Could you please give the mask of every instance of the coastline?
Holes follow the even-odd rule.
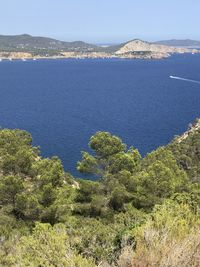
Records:
[[[4,61],[10,60],[8,61],[16,60],[20,60],[24,61],[29,60],[52,59],[105,59],[113,59],[111,58],[120,59],[163,59],[168,58],[174,54],[195,54],[200,53],[200,51],[195,50],[195,51],[191,50],[191,52],[174,53],[164,52],[148,52],[150,51],[141,52],[135,51],[137,52],[130,52],[119,54],[115,53],[95,52],[80,53],[78,52],[60,52],[60,54],[56,55],[33,55],[32,53],[26,52],[0,52],[0,61]]]

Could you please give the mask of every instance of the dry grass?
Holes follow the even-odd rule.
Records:
[[[200,267],[200,228],[197,229],[193,229],[191,233],[180,239],[169,237],[167,232],[162,233],[157,231],[148,230],[145,232],[145,236],[143,242],[139,243],[138,244],[134,257],[132,259],[132,263],[131,267]]]

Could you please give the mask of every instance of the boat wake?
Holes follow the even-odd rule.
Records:
[[[200,84],[200,81],[189,79],[179,77],[175,76],[168,76],[172,79],[173,79],[185,81],[194,83],[199,84]]]

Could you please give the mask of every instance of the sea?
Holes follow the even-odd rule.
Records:
[[[34,145],[40,147],[42,156],[49,157],[56,155],[62,160],[65,170],[77,177],[82,177],[76,170],[76,162],[81,159],[81,151],[90,151],[87,145],[91,136],[98,131],[107,131],[122,138],[128,147],[133,146],[138,149],[143,156],[160,146],[168,144],[175,136],[183,133],[194,120],[200,116],[200,54],[185,54],[181,55],[175,55],[166,59],[156,60],[100,59],[72,59],[50,60],[5,61],[0,61],[0,128],[23,129],[31,133]]]

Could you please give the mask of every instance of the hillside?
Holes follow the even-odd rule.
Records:
[[[69,42],[60,41],[55,39],[44,37],[34,37],[30,35],[26,34],[21,35],[11,36],[0,35],[0,50],[11,51],[24,51],[45,50],[51,50],[58,51],[62,50],[67,51],[79,51],[77,52],[86,51],[91,51],[95,49],[96,47],[95,45],[89,44],[81,41]]]
[[[164,40],[155,42],[155,44],[167,45],[169,46],[186,47],[200,48],[200,41],[188,39],[180,40],[176,39],[173,39],[169,40]]]
[[[58,157],[42,158],[38,147],[32,147],[32,136],[25,131],[19,130],[0,129],[0,266],[4,267],[25,266],[108,267],[161,267],[165,266],[178,267],[199,266],[200,244],[200,223],[199,218],[200,196],[200,130],[198,120],[190,132],[181,141],[176,137],[169,145],[156,149],[142,158],[138,150],[133,147],[127,147],[120,138],[107,132],[98,132],[90,138],[89,147],[92,153],[82,152],[82,158],[77,164],[76,168],[89,179],[76,179],[64,171],[62,164]],[[99,179],[93,181],[88,178],[92,175]]]
[[[197,53],[200,51],[194,49],[182,48],[158,44],[151,43],[136,39],[122,44],[105,47],[95,45],[86,43],[81,41],[70,42],[66,42],[44,37],[34,37],[27,34],[12,36],[0,36],[0,59],[16,59],[25,58],[29,59],[34,58],[130,58],[157,59],[169,57],[172,53]]]

